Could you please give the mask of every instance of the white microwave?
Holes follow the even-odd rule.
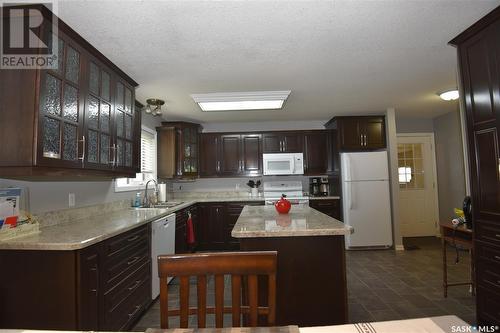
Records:
[[[263,154],[263,175],[300,175],[304,174],[303,153],[274,153],[272,154]]]

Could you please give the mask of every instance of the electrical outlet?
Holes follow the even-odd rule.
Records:
[[[75,194],[73,193],[69,193],[68,198],[68,206],[70,207],[74,207],[75,205]]]

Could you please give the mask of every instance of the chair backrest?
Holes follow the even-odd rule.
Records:
[[[232,327],[239,327],[242,314],[248,315],[248,324],[253,327],[257,327],[259,315],[267,315],[267,326],[274,326],[276,313],[276,281],[277,251],[260,251],[258,252],[228,252],[173,255],[159,255],[158,260],[158,267],[160,282],[160,306],[161,328],[168,328],[168,316],[180,316],[180,328],[187,328],[189,315],[197,315],[199,328],[206,328],[206,314],[215,314],[216,329],[223,327],[223,319],[224,313],[232,313]],[[168,310],[168,277],[179,277],[180,283],[179,294],[180,308]],[[258,276],[267,276],[268,291],[267,298],[267,306],[258,306]],[[207,307],[207,276],[215,276],[215,307]],[[190,276],[197,276],[197,307],[189,307],[189,282]],[[231,275],[231,287],[232,307],[224,307],[224,275]],[[242,304],[242,286],[243,292],[245,304]]]

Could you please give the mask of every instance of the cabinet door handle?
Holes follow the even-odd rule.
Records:
[[[137,314],[141,308],[141,305],[137,305],[135,308],[135,310],[131,313],[128,314],[129,318],[130,318]]]
[[[500,234],[498,234],[494,235],[498,238],[500,238]]]
[[[127,288],[129,292],[130,291],[131,291],[137,288],[142,281],[140,280],[136,280],[131,286]]]
[[[83,146],[82,152],[82,156],[79,158],[78,159],[82,161],[82,168],[84,165],[85,156],[86,146],[86,139],[84,134],[82,137],[82,140],[79,141],[82,142],[82,148]],[[78,150],[78,145],[77,148]]]
[[[500,260],[500,256],[495,256],[493,257],[497,260]]]
[[[137,256],[135,257],[131,260],[127,262],[128,267],[129,266],[137,262],[140,258],[140,256]]]
[[[282,146],[282,142],[280,139],[279,146],[279,151],[282,152],[283,151]]]
[[[140,236],[136,235],[135,236],[128,238],[127,241],[130,242],[137,240],[139,237]]]
[[[216,171],[219,172],[220,172],[220,161],[217,161],[216,167]]]

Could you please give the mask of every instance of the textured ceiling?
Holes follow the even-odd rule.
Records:
[[[457,108],[456,102],[443,102],[434,93],[456,85],[456,52],[447,42],[498,5],[500,1],[471,0],[369,1],[146,1],[65,1],[59,3],[59,16],[138,82],[137,97],[142,102],[149,97],[166,99],[166,119],[189,119],[204,122],[327,119],[335,115],[372,113],[395,107],[399,116],[432,118]],[[188,96],[195,93],[289,89],[293,91],[282,111],[220,112],[203,113]]]

